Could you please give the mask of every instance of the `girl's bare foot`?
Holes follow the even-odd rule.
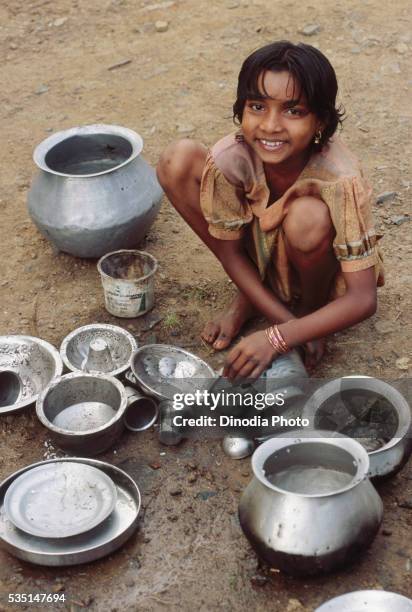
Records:
[[[215,350],[222,350],[228,347],[232,340],[237,336],[245,322],[256,314],[255,309],[241,292],[238,292],[228,308],[219,316],[215,320],[208,322],[201,333],[201,337],[207,342],[212,345]]]

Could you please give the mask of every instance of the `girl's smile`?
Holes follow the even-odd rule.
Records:
[[[318,118],[308,108],[305,96],[301,94],[299,86],[289,72],[285,71],[278,72],[267,71],[262,73],[259,83],[260,96],[254,99],[247,99],[242,116],[242,132],[247,143],[254,149],[265,164],[280,166],[284,164],[290,171],[306,164],[316,131],[321,127]]]

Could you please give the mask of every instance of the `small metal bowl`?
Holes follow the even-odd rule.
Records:
[[[60,376],[63,370],[63,364],[58,352],[50,343],[35,337],[19,335],[0,336],[0,370],[8,379],[8,392],[4,395],[9,398],[10,403],[0,402],[0,415],[5,415],[23,410],[35,402],[40,394],[55,377]],[[17,384],[17,378],[19,382],[19,390],[16,394]],[[14,383],[12,378],[14,375]]]
[[[404,396],[396,389],[387,383],[375,378],[363,376],[352,376],[336,379],[319,388],[309,399],[303,408],[302,419],[309,419],[311,427],[327,429],[337,431],[356,439],[348,426],[348,419],[351,415],[349,411],[345,413],[343,403],[340,412],[336,405],[338,400],[342,398],[344,393],[357,391],[365,396],[365,403],[372,398],[385,402],[389,417],[384,429],[389,431],[387,437],[382,439],[377,448],[371,449],[366,447],[370,462],[369,477],[377,480],[393,475],[401,469],[408,459],[412,452],[412,418],[410,406]],[[357,436],[358,441],[365,447],[365,442],[373,440],[372,430],[365,427],[361,436]],[[362,408],[362,401],[360,407],[355,417],[361,418]]]
[[[105,342],[108,348],[110,362],[113,366],[109,365],[107,369],[101,370],[92,370],[102,373],[117,377],[124,373],[130,366],[130,361],[133,353],[137,348],[137,343],[134,337],[128,332],[121,327],[108,324],[97,324],[97,323],[80,327],[69,334],[63,341],[60,348],[60,355],[66,367],[72,371],[85,371],[85,364],[89,356],[90,344],[98,340]]]
[[[412,600],[396,593],[379,590],[364,590],[344,594],[326,602],[316,609],[315,612],[408,612],[412,612]]]
[[[176,346],[161,344],[152,344],[140,347],[132,356],[131,369],[141,389],[147,394],[161,400],[167,399],[172,400],[175,393],[192,393],[198,390],[205,390],[209,388],[212,380],[216,380],[217,374],[209,365],[198,357],[187,351]],[[159,369],[159,362],[167,357],[176,365],[183,362],[189,364],[193,370],[192,376],[177,377],[162,375]]]
[[[223,438],[222,445],[223,450],[226,455],[234,459],[242,459],[252,455],[255,449],[255,443],[253,439],[237,436],[228,435]]]
[[[37,400],[36,409],[37,415],[42,424],[50,431],[54,440],[59,447],[73,454],[81,454],[87,456],[93,456],[103,452],[113,445],[120,436],[124,429],[123,417],[127,407],[127,397],[123,384],[114,377],[103,374],[70,373],[52,382]]]

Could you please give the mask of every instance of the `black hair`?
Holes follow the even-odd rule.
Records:
[[[335,71],[327,58],[315,47],[302,43],[294,44],[288,41],[278,41],[260,48],[247,57],[242,66],[238,79],[237,98],[233,106],[233,118],[240,123],[242,119],[245,104],[247,99],[257,99],[262,98],[262,93],[259,87],[259,76],[266,71],[288,71],[299,87],[298,98],[303,93],[306,97],[309,109],[324,123],[324,127],[318,148],[322,148],[334,134],[338,126],[342,124],[344,117],[344,110],[340,107],[336,108],[336,97],[338,89]]]

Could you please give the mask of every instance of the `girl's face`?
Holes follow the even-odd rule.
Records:
[[[285,71],[280,72],[266,71],[259,76],[259,89],[263,98],[246,100],[241,123],[243,135],[246,141],[255,151],[264,163],[268,165],[293,168],[306,163],[310,146],[313,142],[316,132],[322,128],[322,124],[313,112],[309,111],[306,99],[303,94],[298,102],[299,86],[289,72]]]

